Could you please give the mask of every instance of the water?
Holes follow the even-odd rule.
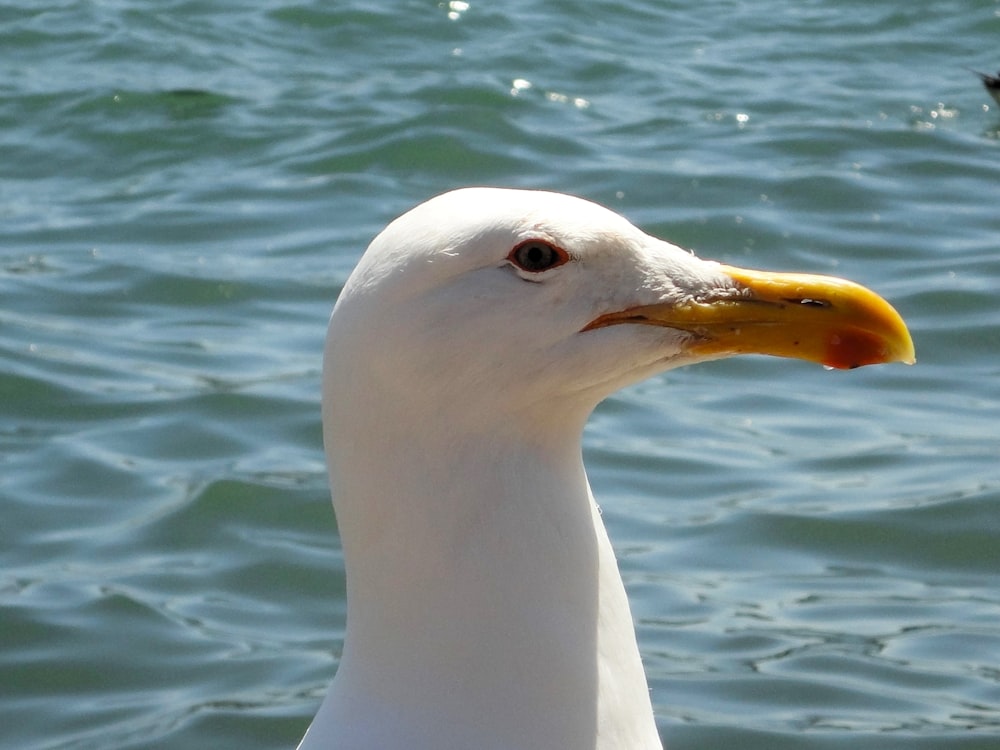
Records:
[[[453,186],[487,183],[563,190],[609,204],[648,230],[712,257],[752,266],[835,273],[862,281],[890,298],[911,324],[920,364],[844,372],[750,357],[667,373],[603,403],[584,436],[586,457],[629,587],[662,735],[671,748],[1000,748],[1000,406],[998,402],[1000,113],[965,66],[996,71],[1000,2],[637,2],[547,3],[177,2],[13,0],[0,9],[0,744],[18,750],[165,748],[291,748],[301,736],[336,667],[344,615],[342,562],[326,488],[318,408],[320,354],[327,315],[341,284],[371,235],[409,206]]]

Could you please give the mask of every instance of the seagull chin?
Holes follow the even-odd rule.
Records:
[[[560,193],[468,187],[433,198],[392,222],[371,244],[346,284],[330,319],[323,370],[323,429],[333,497],[347,575],[347,621],[342,656],[331,687],[300,746],[301,750],[612,750],[661,748],[622,578],[581,461],[581,435],[585,421],[600,400],[625,385],[674,367],[740,354],[764,354],[806,360],[837,369],[915,359],[904,321],[883,298],[858,285],[831,277],[749,271],[699,259],[683,249],[645,234],[619,215],[594,203]]]

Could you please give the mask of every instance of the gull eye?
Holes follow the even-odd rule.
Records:
[[[569,260],[568,254],[562,249],[540,240],[528,240],[515,247],[508,256],[508,260],[519,269],[531,273],[537,273],[545,271],[563,264]]]

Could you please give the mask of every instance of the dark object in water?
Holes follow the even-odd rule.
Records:
[[[969,69],[974,73],[979,76],[984,86],[993,99],[1000,105],[1000,72],[995,76],[987,74],[975,70]]]

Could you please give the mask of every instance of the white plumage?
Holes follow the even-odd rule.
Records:
[[[324,362],[322,424],[347,573],[348,618],[343,654],[332,686],[301,745],[301,750],[490,750],[638,750],[660,746],[624,587],[582,465],[580,440],[584,422],[599,400],[625,385],[671,367],[745,351],[797,356],[844,367],[912,357],[912,344],[898,315],[874,293],[834,279],[749,273],[708,262],[646,234],[606,208],[568,195],[471,187],[434,198],[391,223],[372,243],[346,284],[331,318]]]

